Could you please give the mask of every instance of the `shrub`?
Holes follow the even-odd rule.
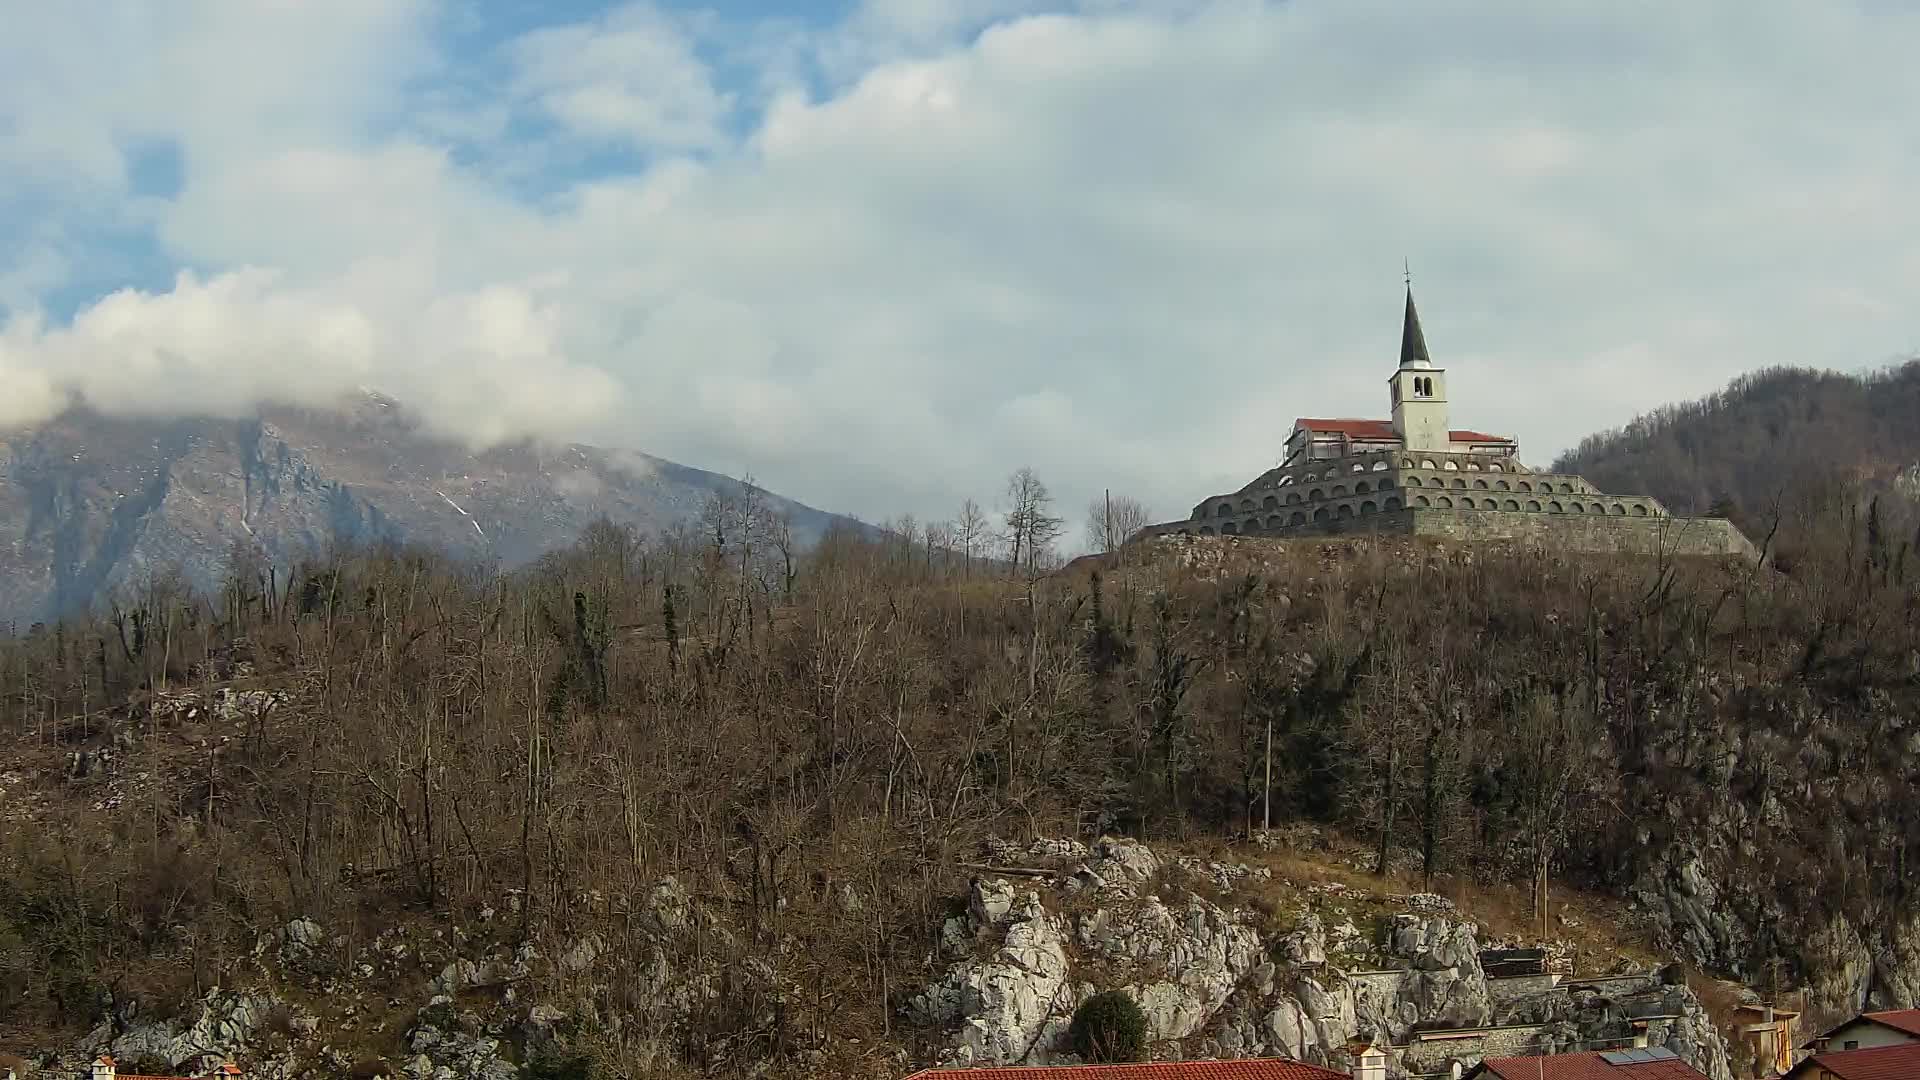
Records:
[[[447,1002],[433,1002],[419,1010],[416,1016],[416,1025],[422,1025],[444,1030],[450,1030],[458,1024],[458,1017],[452,1005]]]
[[[1069,1039],[1076,1052],[1086,1061],[1104,1063],[1144,1061],[1148,1033],[1146,1017],[1137,1004],[1123,992],[1109,991],[1093,995],[1076,1010],[1069,1029]]]
[[[590,1080],[594,1072],[592,1062],[586,1055],[569,1054],[556,1051],[545,1051],[535,1055],[526,1065],[523,1071],[528,1080]]]

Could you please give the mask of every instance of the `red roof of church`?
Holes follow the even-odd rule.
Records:
[[[1601,1051],[1546,1056],[1493,1058],[1485,1059],[1473,1075],[1498,1077],[1502,1080],[1702,1080],[1704,1074],[1677,1057],[1618,1064],[1608,1061]]]
[[[1398,433],[1393,430],[1390,421],[1351,418],[1333,419],[1301,418],[1296,421],[1296,428],[1306,428],[1316,433],[1334,433],[1343,434],[1350,438],[1377,439],[1398,439]]]
[[[1348,418],[1325,419],[1314,418],[1301,418],[1296,421],[1296,428],[1305,428],[1316,433],[1340,433],[1351,439],[1365,439],[1396,440],[1400,437],[1388,420]],[[1511,438],[1459,429],[1448,432],[1452,441],[1472,443],[1511,443]]]
[[[1857,1050],[1820,1053],[1802,1062],[1787,1076],[1794,1077],[1814,1074],[1815,1067],[1843,1080],[1912,1080],[1920,1075],[1920,1042]]]
[[[1241,1060],[1172,1062],[1138,1064],[929,1070],[911,1075],[908,1080],[1066,1080],[1348,1080],[1348,1074],[1295,1061],[1279,1059],[1246,1059]]]

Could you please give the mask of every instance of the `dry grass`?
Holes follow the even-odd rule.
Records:
[[[1570,944],[1581,973],[1604,973],[1624,959],[1649,967],[1661,961],[1648,932],[1618,899],[1553,885],[1548,892],[1553,932],[1543,941],[1527,884],[1481,879],[1464,873],[1436,876],[1432,891],[1452,902],[1461,914],[1480,926],[1482,943],[1543,944],[1549,941]],[[1235,888],[1235,902],[1295,915],[1338,895],[1348,917],[1373,917],[1405,911],[1404,898],[1424,891],[1421,875],[1390,859],[1388,873],[1379,876],[1364,867],[1372,863],[1372,852],[1340,835],[1324,836],[1317,850],[1254,847],[1213,840],[1184,846],[1181,852],[1212,861],[1241,862],[1272,871],[1271,883],[1247,882]]]
[[[1740,984],[1714,978],[1690,968],[1686,973],[1686,982],[1718,1027],[1727,1028],[1731,1023],[1735,1009],[1741,1004],[1746,989]]]

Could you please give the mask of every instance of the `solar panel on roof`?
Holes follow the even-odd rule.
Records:
[[[1611,1065],[1620,1065],[1629,1064],[1637,1060],[1633,1055],[1633,1051],[1619,1051],[1607,1052],[1600,1055],[1602,1060]]]
[[[1677,1055],[1665,1046],[1645,1047],[1645,1052],[1649,1055],[1648,1060],[1663,1060],[1676,1059]]]

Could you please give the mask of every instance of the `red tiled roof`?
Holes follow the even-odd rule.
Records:
[[[1379,440],[1397,440],[1399,436],[1389,420],[1350,418],[1323,419],[1319,418],[1301,418],[1296,420],[1296,428],[1304,428],[1317,434],[1341,434],[1350,439]],[[1507,437],[1460,429],[1449,431],[1451,441],[1470,443],[1509,443],[1514,441]]]
[[[1347,1074],[1295,1061],[1279,1059],[1247,1059],[1243,1060],[1174,1062],[1120,1065],[1102,1065],[929,1070],[911,1075],[908,1080],[1109,1080],[1348,1080]]]
[[[1813,1065],[1842,1080],[1913,1080],[1920,1075],[1920,1042],[1890,1046],[1819,1054],[1801,1063],[1789,1076],[1799,1076],[1813,1073]]]
[[[1600,1051],[1538,1057],[1487,1058],[1483,1063],[1485,1074],[1499,1077],[1503,1080],[1700,1080],[1704,1075],[1682,1060],[1675,1058],[1626,1064],[1612,1064],[1604,1059]]]
[[[1806,1048],[1811,1048],[1824,1039],[1831,1039],[1842,1031],[1857,1024],[1866,1023],[1875,1024],[1920,1038],[1920,1009],[1907,1009],[1864,1013],[1841,1023],[1802,1044]]]
[[[1863,1013],[1865,1018],[1895,1029],[1920,1037],[1920,1008],[1901,1010]]]
[[[1398,439],[1398,435],[1393,429],[1390,421],[1371,419],[1357,419],[1353,418],[1331,419],[1301,418],[1296,421],[1296,428],[1305,428],[1316,433],[1331,433],[1344,434],[1349,438],[1372,439]]]
[[[177,1077],[167,1077],[143,1074],[116,1072],[115,1076],[116,1080],[193,1080],[193,1078]],[[94,1060],[93,1064],[97,1066],[101,1065],[112,1067],[117,1065],[115,1059],[108,1055],[102,1055]],[[238,1076],[240,1072],[237,1067],[229,1063],[221,1067],[220,1071],[227,1075]]]

